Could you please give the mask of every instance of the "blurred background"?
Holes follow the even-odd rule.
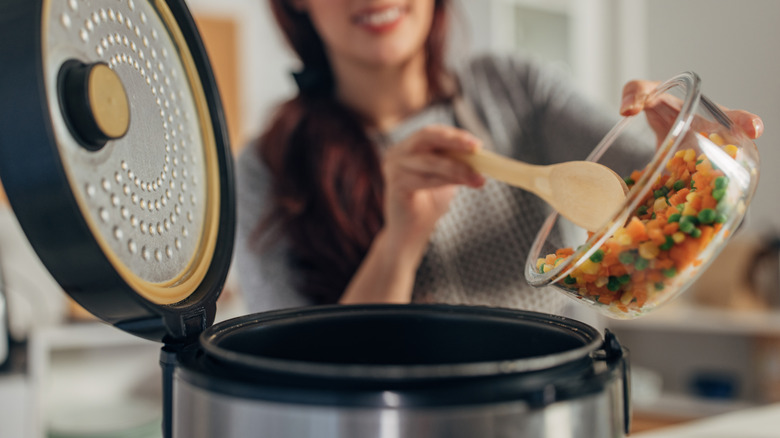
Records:
[[[597,320],[592,314],[582,318],[614,330],[632,354],[635,431],[652,429],[780,400],[780,205],[775,187],[780,187],[780,174],[772,169],[780,164],[780,62],[775,45],[780,41],[780,2],[773,0],[463,0],[458,0],[451,51],[453,59],[479,52],[519,53],[553,65],[569,75],[582,92],[607,110],[617,112],[622,84],[633,78],[663,80],[688,69],[701,75],[704,93],[723,106],[748,110],[762,116],[767,130],[757,142],[761,155],[761,180],[743,226],[728,247],[693,288],[674,303],[644,318],[627,322]],[[0,340],[0,437],[89,436],[159,436],[159,346],[97,323],[66,299],[32,253],[0,194]],[[275,105],[295,92],[290,72],[298,68],[272,22],[266,3],[260,0],[188,0],[209,51],[225,106],[232,146],[236,153],[259,133]],[[221,299],[219,318],[223,319],[243,312],[232,282]]]

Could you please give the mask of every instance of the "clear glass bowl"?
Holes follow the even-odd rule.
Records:
[[[630,189],[623,205],[599,231],[589,233],[556,213],[549,216],[537,235],[526,264],[525,277],[532,286],[550,286],[581,302],[586,303],[612,318],[629,319],[644,315],[680,294],[697,278],[720,251],[743,219],[758,182],[759,157],[755,144],[710,100],[701,94],[700,77],[688,71],[663,83],[648,97],[644,112],[622,119],[593,150],[588,159],[608,166],[625,178]]]

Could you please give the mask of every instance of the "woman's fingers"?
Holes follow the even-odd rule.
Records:
[[[725,111],[729,118],[737,124],[746,134],[746,135],[752,139],[757,139],[763,134],[764,126],[762,119],[758,116],[749,112],[740,110],[728,110]]]
[[[416,133],[408,140],[408,144],[411,150],[418,152],[473,152],[480,147],[480,140],[466,131],[453,127],[442,125],[433,125],[424,128]]]
[[[642,80],[633,80],[626,83],[623,88],[620,112],[622,116],[630,116],[635,115],[642,111],[647,106],[652,106],[654,111],[660,113],[656,117],[659,123],[663,117],[658,117],[665,109],[661,106],[659,109],[659,104],[671,107],[675,107],[674,102],[668,101],[669,97],[666,95],[659,96],[658,101],[651,102],[647,102],[647,98],[659,84],[661,82]],[[728,117],[736,123],[750,138],[757,139],[763,134],[764,126],[762,119],[758,116],[750,112],[739,110],[728,110],[723,108]],[[660,123],[655,128],[663,128]]]
[[[402,186],[420,188],[430,188],[437,185],[454,184],[463,184],[475,187],[481,186],[484,182],[484,178],[469,166],[453,157],[456,153],[472,153],[480,147],[479,140],[467,132],[456,128],[444,126],[430,126],[414,134],[404,142],[390,149],[385,157],[386,178],[393,180],[398,179],[404,179]],[[420,186],[416,187],[421,181],[425,181]]]
[[[626,83],[623,88],[620,110],[620,114],[624,116],[629,116],[638,114],[644,107],[645,101],[650,93],[661,83],[657,81],[637,80],[633,80]]]

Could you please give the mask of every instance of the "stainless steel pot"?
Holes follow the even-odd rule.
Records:
[[[500,436],[621,437],[628,427],[627,360],[615,337],[573,320],[530,312],[459,306],[344,306],[289,310],[246,316],[211,326],[232,255],[235,213],[231,160],[221,103],[206,54],[184,0],[0,0],[0,96],[0,174],[12,208],[37,254],[64,290],[87,310],[121,330],[160,342],[165,406],[163,429],[166,437],[325,436],[433,437]]]
[[[168,370],[172,385],[172,416],[174,437],[253,437],[261,427],[263,437],[502,437],[506,436],[595,437],[618,437],[628,430],[628,370],[624,351],[610,332],[604,340],[594,328],[570,319],[537,313],[480,307],[417,305],[386,305],[378,306],[339,306],[289,310],[250,315],[215,325],[204,332],[198,344],[170,354]]]

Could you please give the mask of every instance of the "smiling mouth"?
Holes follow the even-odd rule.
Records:
[[[384,27],[395,23],[403,16],[406,11],[405,7],[395,6],[379,10],[364,12],[359,14],[354,18],[354,22],[360,25],[376,28]]]

